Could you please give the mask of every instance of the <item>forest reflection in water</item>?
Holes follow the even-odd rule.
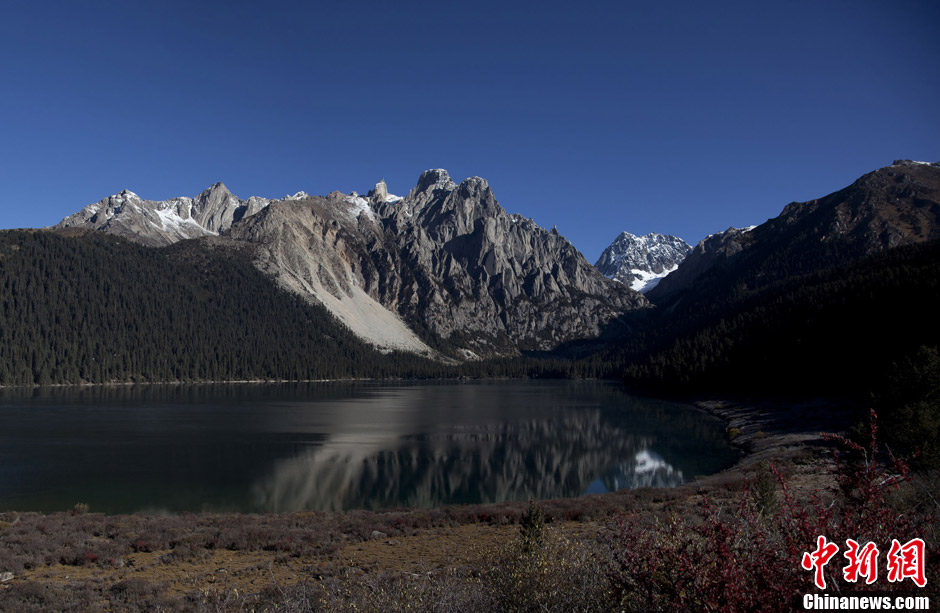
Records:
[[[51,510],[67,508],[81,499],[102,512],[122,512],[151,509],[182,510],[292,511],[419,506],[565,497],[624,488],[675,486],[696,475],[716,472],[732,463],[737,454],[726,446],[722,423],[686,405],[631,396],[615,383],[582,381],[503,381],[462,383],[149,386],[138,388],[93,388],[22,395],[0,394],[0,417],[14,426],[0,435],[0,509]],[[41,488],[29,486],[40,478]]]

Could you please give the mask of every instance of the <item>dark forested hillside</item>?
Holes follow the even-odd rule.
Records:
[[[284,291],[253,267],[248,251],[214,247],[210,241],[188,241],[163,249],[148,248],[101,233],[64,234],[45,231],[0,231],[0,385],[97,382],[218,380],[270,378],[289,379],[384,376],[401,372],[433,372],[435,368],[420,358],[383,355],[357,339],[323,309]]]
[[[382,354],[356,338],[325,310],[283,290],[251,264],[251,247],[234,248],[201,238],[157,250],[100,233],[64,234],[44,231],[0,231],[0,385],[221,380],[488,376],[571,377],[622,377],[639,390],[658,393],[838,394],[865,397],[879,389],[892,365],[916,355],[920,347],[940,347],[940,332],[935,313],[940,300],[940,242],[901,247],[827,270],[786,278],[757,290],[737,286],[652,312],[637,313],[625,326],[631,334],[590,357],[574,360],[543,355],[449,365],[406,354]]]
[[[916,354],[920,347],[940,345],[940,328],[936,314],[940,299],[940,241],[901,247],[823,271],[784,279],[757,291],[729,288],[726,294],[709,294],[663,315],[644,334],[605,354],[607,361],[624,364],[627,381],[639,388],[677,393],[748,392],[766,394],[821,393],[866,397],[885,382],[887,372],[895,362]]]

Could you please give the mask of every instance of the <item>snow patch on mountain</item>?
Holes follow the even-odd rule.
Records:
[[[911,160],[903,159],[905,160],[895,160],[892,164],[892,166],[918,165],[923,166],[936,167],[940,167],[940,162],[931,162]]]
[[[179,231],[184,226],[189,226],[199,232],[214,235],[218,234],[201,226],[194,220],[190,217],[184,217],[180,215],[176,207],[167,206],[163,208],[157,208],[155,212],[162,224],[162,230],[168,232]]]
[[[634,275],[635,279],[630,283],[630,287],[636,291],[643,293],[647,292],[654,288],[663,278],[678,268],[678,264],[666,269],[659,273],[655,273],[648,271],[637,269],[632,269],[628,272]]]
[[[353,219],[357,219],[363,213],[366,217],[374,222],[376,221],[375,214],[368,200],[360,196],[355,191],[344,199],[344,201],[351,205],[348,210]]]

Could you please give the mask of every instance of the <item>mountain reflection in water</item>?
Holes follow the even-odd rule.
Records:
[[[632,396],[616,383],[591,381],[486,381],[385,384],[362,382],[257,385],[143,386],[0,391],[0,510],[64,511],[80,501],[103,513],[123,513],[143,510],[256,512],[400,507],[567,497],[634,487],[672,487],[698,475],[715,473],[732,463],[738,454],[728,447],[722,423],[688,405]]]
[[[399,505],[428,507],[451,503],[496,502],[534,498],[574,497],[583,494],[591,483],[600,478],[608,492],[626,487],[671,487],[683,483],[683,474],[650,449],[654,442],[651,436],[640,436],[605,420],[599,409],[584,409],[576,415],[451,429],[418,436],[387,430],[384,435],[356,436],[337,436],[290,459],[278,462],[269,476],[255,484],[256,506],[283,512],[307,509],[336,510],[352,508],[378,508]]]

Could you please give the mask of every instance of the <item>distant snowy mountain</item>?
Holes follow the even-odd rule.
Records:
[[[664,277],[676,269],[693,248],[679,237],[654,233],[639,237],[627,232],[622,232],[602,254],[594,266],[604,275],[629,286],[636,291],[643,292],[651,290]]]

